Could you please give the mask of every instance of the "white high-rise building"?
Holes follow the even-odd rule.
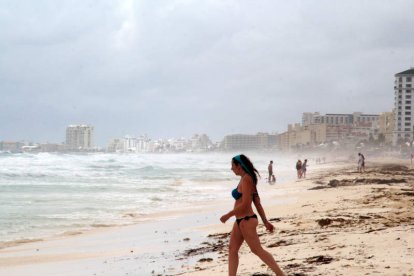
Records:
[[[126,135],[123,139],[124,143],[123,150],[125,152],[136,152],[137,150],[137,140],[136,138],[132,136]]]
[[[393,142],[395,144],[399,143],[404,141],[409,142],[413,141],[414,123],[414,111],[413,98],[414,92],[413,88],[414,78],[414,68],[395,74],[395,84],[394,88],[395,94],[395,110],[394,108],[395,116],[395,124]]]
[[[69,125],[66,129],[66,149],[69,150],[79,151],[86,150],[91,150],[93,147],[93,138],[94,128],[93,126],[83,125]]]

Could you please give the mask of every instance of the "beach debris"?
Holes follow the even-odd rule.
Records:
[[[296,276],[304,276],[309,275],[304,272],[310,272],[314,270],[314,268],[312,267],[307,267],[302,264],[298,263],[292,263],[282,267],[286,270],[292,272],[287,274],[289,275]]]
[[[211,258],[202,258],[197,261],[199,262],[211,262],[214,260]]]
[[[231,233],[230,232],[228,233],[224,233],[210,234],[207,236],[208,238],[223,239],[227,238],[229,237]]]
[[[195,266],[194,268],[199,271],[204,270],[206,269],[204,268],[202,268],[198,266]]]
[[[413,196],[414,196],[414,192],[404,192],[402,193],[397,193],[397,195]]]
[[[291,241],[281,240],[279,241],[274,243],[267,246],[269,248],[277,247],[282,246],[288,246],[293,244],[293,242]]]
[[[321,236],[317,236],[317,239],[316,237],[315,242],[317,242],[329,240],[327,236],[325,235],[319,235]]]
[[[338,187],[340,185],[340,181],[336,179],[332,179],[334,180],[330,180],[328,184],[330,187]]]
[[[309,190],[317,190],[330,188],[332,187],[324,186],[316,186],[312,188],[309,188]]]
[[[354,219],[345,219],[340,217],[338,218],[325,218],[317,220],[316,221],[319,225],[321,228],[326,227],[329,225],[331,227],[343,227],[346,225],[354,225],[363,221],[361,221]]]
[[[324,219],[321,219],[317,220],[317,223],[322,227],[329,225],[332,223],[332,220],[328,218]]]
[[[185,250],[183,254],[185,256],[193,256],[206,253],[209,252],[209,247],[198,247],[200,248],[196,248]]]
[[[316,263],[321,264],[328,264],[332,262],[335,259],[329,256],[318,255],[306,259],[306,262],[310,264]]]
[[[380,171],[389,171],[393,172],[398,171],[407,171],[410,169],[407,166],[394,164],[389,164],[387,165],[383,165],[380,169]]]

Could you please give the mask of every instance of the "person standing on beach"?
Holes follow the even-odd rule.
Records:
[[[298,160],[296,164],[297,176],[298,179],[300,179],[302,175],[301,172],[302,167],[302,163],[301,160]]]
[[[307,163],[307,159],[305,159],[301,167],[301,175],[304,177],[302,178],[306,178]]]
[[[273,182],[273,161],[271,160],[268,166],[268,181],[269,183]]]
[[[358,172],[362,172],[365,171],[365,158],[363,154],[359,153],[358,154]]]
[[[236,276],[239,262],[239,258],[238,253],[241,246],[245,240],[252,252],[258,256],[266,265],[268,265],[277,276],[286,276],[280,268],[271,254],[262,247],[257,232],[258,221],[257,216],[253,211],[252,203],[254,203],[258,212],[268,231],[273,231],[273,225],[267,219],[263,208],[260,202],[260,198],[257,190],[258,172],[249,159],[245,155],[241,154],[232,158],[231,167],[234,174],[241,177],[240,181],[236,188],[232,191],[232,195],[235,200],[234,207],[231,211],[227,213],[220,218],[221,223],[225,223],[231,217],[235,215],[236,219],[231,232],[229,245],[228,266],[229,271],[227,275]]]

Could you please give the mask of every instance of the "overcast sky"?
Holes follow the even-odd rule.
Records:
[[[393,75],[414,66],[414,1],[362,0],[348,1],[200,0],[91,1],[87,0],[57,1],[30,1],[0,0],[0,140],[29,140],[37,142],[62,142],[65,138],[65,127],[70,124],[90,124],[95,127],[96,145],[105,146],[110,139],[130,135],[148,134],[152,138],[189,137],[196,133],[206,133],[215,141],[220,141],[225,134],[285,131],[288,123],[300,122],[302,112],[341,113],[363,112],[372,114],[393,110]]]

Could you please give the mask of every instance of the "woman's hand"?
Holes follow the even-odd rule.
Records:
[[[220,218],[220,220],[223,224],[224,223],[231,217],[227,214],[226,214],[224,215]]]
[[[266,230],[272,232],[274,231],[274,227],[269,221],[265,221],[264,224],[266,228]]]

